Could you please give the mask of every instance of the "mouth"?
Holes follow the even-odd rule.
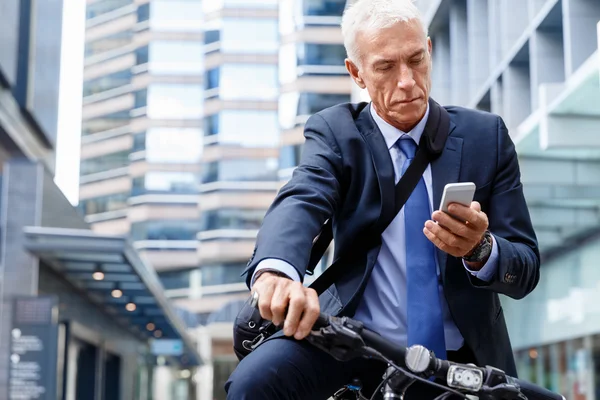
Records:
[[[416,98],[405,100],[398,101],[395,103],[400,104],[409,104],[414,102],[418,100],[419,99],[418,97]]]

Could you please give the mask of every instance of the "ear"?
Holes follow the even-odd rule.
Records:
[[[360,76],[360,72],[358,68],[351,60],[347,58],[345,61],[345,65],[350,75],[355,82],[361,89],[365,89],[367,87],[366,86],[363,80]]]
[[[433,54],[432,53],[432,42],[430,37],[428,37],[427,40],[427,44],[429,55]]]

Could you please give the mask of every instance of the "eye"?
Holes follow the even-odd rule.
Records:
[[[411,64],[416,65],[420,64],[424,59],[424,56],[418,56],[420,57],[414,58],[410,61]]]
[[[385,65],[377,68],[378,71],[386,71],[391,69],[391,66],[388,64]]]

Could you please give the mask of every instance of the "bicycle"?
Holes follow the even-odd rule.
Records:
[[[387,363],[388,367],[379,385],[370,399],[374,399],[378,392],[382,392],[384,399],[403,399],[406,390],[413,382],[420,381],[446,391],[434,400],[449,399],[452,395],[469,400],[473,398],[466,395],[475,395],[480,400],[566,400],[563,396],[531,383],[507,375],[501,370],[491,366],[479,367],[472,364],[462,364],[436,358],[433,352],[420,345],[414,345],[407,348],[398,346],[363,326],[362,322],[346,317],[337,317],[321,314],[307,339],[311,344],[328,353],[340,361],[347,361],[359,357],[374,358]],[[357,381],[345,386],[334,394],[334,399],[341,399],[350,393],[358,400],[370,400],[361,393],[361,383]],[[431,378],[440,378],[446,381],[446,385],[434,382]]]

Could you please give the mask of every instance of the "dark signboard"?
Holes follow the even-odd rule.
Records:
[[[58,300],[55,296],[39,297],[18,297],[13,300],[13,321],[10,335],[9,392],[8,400],[56,400],[56,382],[58,335]]]

